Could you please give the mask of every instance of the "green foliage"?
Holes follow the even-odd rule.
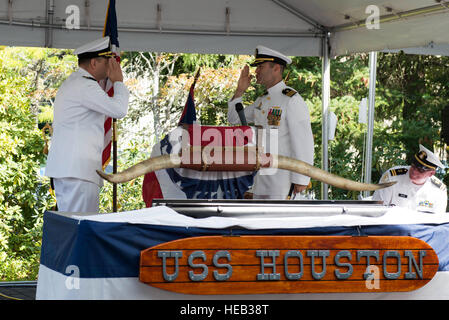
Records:
[[[372,166],[372,181],[377,182],[384,171],[393,166],[407,164],[418,149],[418,143],[440,152],[440,157],[444,160],[445,145],[440,141],[441,120],[441,111],[447,104],[449,92],[447,85],[449,76],[445,71],[449,65],[449,57],[443,57],[380,53],[378,57],[375,116]],[[364,54],[339,57],[331,62],[331,97],[330,110],[337,114],[338,122],[336,136],[329,144],[329,167],[331,172],[358,181],[363,179],[364,146],[367,126],[358,124],[358,105],[362,98],[368,96],[368,82],[369,78],[368,55]],[[315,166],[321,167],[321,64],[318,58],[298,57],[293,59],[292,70],[287,83],[297,89],[306,100],[310,108],[315,144]],[[329,199],[357,199],[357,193],[340,190],[330,187]],[[320,183],[312,181],[315,193],[320,198]],[[444,179],[446,173],[439,171],[437,177]]]
[[[43,212],[55,204],[48,193],[49,181],[39,175],[39,170],[46,160],[42,151],[44,146],[43,137],[38,129],[36,116],[32,111],[32,101],[31,97],[35,88],[35,81],[26,70],[31,70],[36,66],[31,62],[41,58],[42,52],[38,50],[29,51],[6,48],[0,51],[0,280],[35,279],[37,274],[40,249],[42,218]]]
[[[142,190],[143,176],[128,182],[117,185],[117,211],[128,211],[141,209],[145,207],[145,204],[142,197]],[[142,138],[140,141],[132,141],[121,150],[119,150],[119,155],[117,158],[117,166],[122,169],[129,167],[140,161],[144,160],[149,157],[149,153],[144,151],[149,149],[149,142]],[[113,188],[111,183],[105,182],[100,194],[100,212],[106,213],[109,212],[113,212],[112,208],[113,202]]]
[[[238,79],[240,72],[240,70],[236,68],[222,68],[217,68],[219,69],[207,68],[202,68],[200,77],[199,77],[195,87],[195,101],[196,107],[199,112],[197,116],[203,125],[227,125],[227,103],[232,96],[235,89],[235,83]]]
[[[44,106],[40,106],[39,109],[40,111],[38,115],[38,122],[41,123],[45,124],[46,123],[52,123],[53,119],[53,109],[51,106],[45,105]]]
[[[287,74],[284,75],[288,77],[286,84],[292,87],[300,93],[305,100],[309,100],[315,97],[321,97],[321,60],[316,57],[293,57],[292,63],[288,68]]]
[[[233,55],[211,54],[208,55],[204,54],[183,54],[177,62],[176,67],[176,74],[183,73],[195,73],[199,67],[204,68],[209,68],[216,69],[229,66],[239,59],[238,57]]]
[[[449,64],[449,57],[414,55],[407,55],[403,53],[393,54],[381,53],[379,57],[378,76],[378,94],[384,102],[377,107],[377,115],[382,119],[391,119],[398,134],[393,138],[403,145],[408,161],[418,149],[418,142],[431,149],[444,146],[440,141],[441,111],[447,104],[449,93],[447,86],[448,81],[447,68]]]

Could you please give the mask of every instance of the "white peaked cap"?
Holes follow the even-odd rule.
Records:
[[[436,169],[436,167],[439,167],[444,169],[445,167],[440,161],[438,157],[432,152],[423,146],[423,145],[419,144],[419,151],[415,156],[415,160],[422,166],[432,169]]]
[[[255,61],[250,65],[255,66],[259,64],[266,62],[272,62],[280,64],[285,66],[289,64],[293,61],[290,58],[283,54],[279,52],[264,46],[260,45],[256,47],[255,57]]]
[[[74,52],[75,55],[78,55],[79,58],[84,57],[110,56],[110,40],[109,36],[106,36],[83,45],[80,47],[75,49]]]

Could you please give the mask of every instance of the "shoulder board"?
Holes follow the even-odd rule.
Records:
[[[408,169],[406,168],[399,168],[395,169],[390,169],[389,172],[391,176],[395,176],[402,175],[406,174],[408,171]]]
[[[97,82],[97,80],[95,78],[87,76],[83,76],[83,78],[89,79]]]
[[[446,191],[446,186],[441,180],[434,176],[433,176],[430,178],[432,183],[442,190]]]
[[[285,88],[282,92],[284,94],[288,96],[289,97],[291,97],[297,93],[295,90],[289,88]]]

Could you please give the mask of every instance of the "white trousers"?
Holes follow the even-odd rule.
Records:
[[[97,213],[99,210],[99,197],[100,187],[95,183],[75,178],[55,178],[53,179],[58,209],[58,211],[65,212]]]

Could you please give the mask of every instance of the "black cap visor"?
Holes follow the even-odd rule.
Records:
[[[257,66],[265,62],[271,62],[276,63],[281,65],[286,66],[286,61],[280,58],[273,56],[258,54],[255,59],[254,62],[251,63],[250,66]]]
[[[433,164],[428,161],[420,159],[415,155],[414,159],[412,160],[412,164],[417,168],[421,170],[425,170],[428,171],[432,170],[436,170],[437,166]]]
[[[105,49],[93,52],[88,52],[82,53],[78,55],[78,59],[85,59],[101,57],[108,58],[114,57],[114,53],[108,48]]]

